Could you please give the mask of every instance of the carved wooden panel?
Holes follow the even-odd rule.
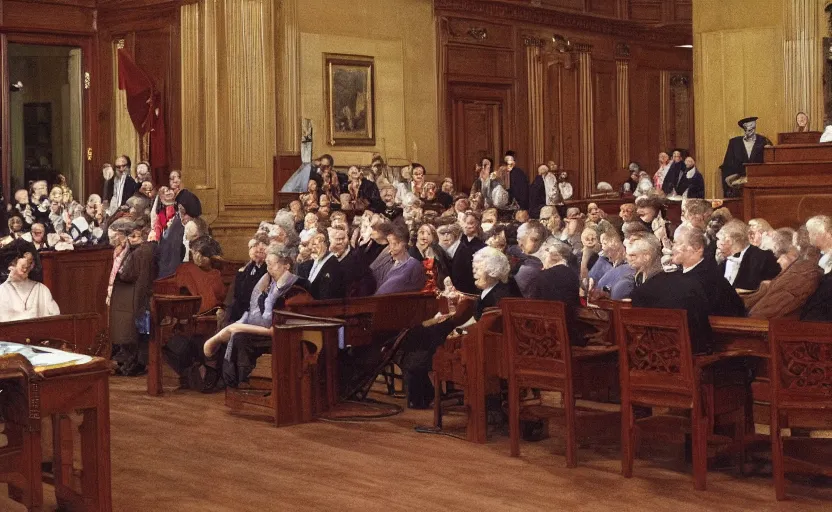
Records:
[[[516,342],[515,353],[519,358],[543,359],[559,361],[564,360],[564,345],[568,340],[561,339],[558,325],[554,320],[536,315],[527,315],[515,313],[510,316]]]
[[[748,190],[746,198],[746,218],[762,217],[774,225],[797,228],[811,216],[829,213],[829,206],[832,202],[832,187],[827,187],[790,189],[776,188],[777,189]]]
[[[656,164],[657,156],[660,151],[666,151],[667,138],[662,130],[664,124],[661,120],[662,114],[662,92],[667,89],[661,86],[662,71],[648,68],[637,68],[630,71],[630,140],[631,158],[652,173]]]
[[[453,47],[448,50],[447,63],[448,74],[453,74],[471,76],[497,77],[514,78],[513,62],[514,52],[489,49],[468,47]]]
[[[60,5],[55,3],[35,2],[19,0],[3,0],[2,5],[2,26],[7,29],[17,28],[35,31],[57,33],[94,33],[96,28],[96,17],[94,7],[89,1],[80,0],[74,4]]]
[[[679,336],[677,332],[669,330],[649,327],[626,325],[625,330],[628,348],[630,369],[646,372],[669,374],[680,374],[682,365]]]
[[[618,0],[587,0],[586,3],[588,12],[592,14],[612,17],[616,16]]]
[[[781,342],[779,346],[781,353],[781,363],[780,378],[782,388],[788,390],[798,390],[802,392],[832,396],[832,345],[825,343],[806,342]]]
[[[584,0],[540,0],[540,5],[544,7],[548,7],[552,8],[569,10],[582,11],[584,10]]]
[[[675,147],[691,149],[693,145],[693,126],[692,81],[690,75],[681,73],[671,73],[670,77],[669,98],[669,141],[671,146]]]
[[[662,21],[663,17],[663,3],[667,3],[663,0],[629,0],[629,18],[632,20],[650,23],[657,23]]]
[[[448,40],[456,43],[473,44],[483,46],[509,48],[513,48],[513,28],[509,25],[498,24],[477,20],[472,20],[456,18],[450,18],[447,24]]]
[[[617,150],[616,146],[617,138],[617,88],[615,63],[610,61],[593,61],[592,77],[594,106],[595,176],[596,183],[590,185],[593,190],[598,181],[605,181],[613,184],[624,181],[623,175],[624,171],[619,168],[616,157]]]
[[[44,277],[44,284],[48,287],[59,306],[62,314],[91,313],[99,313],[103,319],[107,316],[106,298],[110,271],[112,265],[112,248],[67,251],[63,252],[46,252],[41,254]]]

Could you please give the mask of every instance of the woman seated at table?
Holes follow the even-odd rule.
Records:
[[[249,377],[259,356],[267,352],[271,347],[271,333],[273,310],[282,308],[288,298],[301,290],[305,289],[306,281],[290,272],[294,260],[284,253],[270,251],[266,258],[267,272],[255,286],[251,296],[249,308],[238,321],[226,327],[205,342],[203,348],[207,370],[205,380],[205,387],[212,388],[218,377],[213,359],[222,344],[227,343],[222,366],[225,385],[232,387],[247,387]]]
[[[391,261],[378,269],[377,287],[375,295],[379,295],[419,291],[424,287],[426,279],[425,269],[420,261],[408,254],[408,245],[409,233],[406,227],[393,223],[391,232],[387,235],[388,249]]]
[[[14,247],[3,251],[2,260],[9,272],[8,279],[0,287],[0,322],[6,322],[32,319],[56,315],[60,315],[60,309],[46,286],[28,278],[33,265],[33,256]]]

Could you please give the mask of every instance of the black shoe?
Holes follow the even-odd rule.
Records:
[[[221,389],[220,384],[224,384],[221,378],[221,376],[218,370],[209,366],[205,366],[205,373],[203,379],[203,383],[200,389],[202,393],[212,393]]]

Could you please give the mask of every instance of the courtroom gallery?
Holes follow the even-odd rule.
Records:
[[[823,510],[832,507],[832,92],[829,82],[832,0],[354,0],[345,3],[322,0],[0,0],[0,135],[0,510],[192,511],[341,510]]]

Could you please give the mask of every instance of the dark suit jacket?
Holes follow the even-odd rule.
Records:
[[[120,204],[118,206],[124,205],[129,198],[133,196],[139,187],[135,180],[128,174],[126,178]],[[105,182],[103,192],[102,199],[110,201],[114,195],[114,177]]]
[[[528,177],[525,171],[518,167],[516,167],[511,170],[509,175],[510,183],[510,189],[509,191],[510,197],[516,200],[521,210],[529,210],[529,182]]]
[[[781,268],[777,261],[777,259],[771,251],[763,250],[753,245],[749,245],[741,264],[733,284],[734,288],[750,290],[757,290],[762,281],[773,279],[781,272]],[[726,265],[724,260],[719,266],[719,271],[724,276]]]
[[[487,308],[494,308],[499,306],[499,301],[505,297],[517,297],[516,291],[512,290],[510,284],[499,282],[489,292],[485,297],[480,298],[477,302],[474,317],[478,321]]]
[[[255,286],[266,272],[266,264],[264,263],[257,268],[253,262],[249,262],[245,267],[237,272],[233,286],[233,299],[229,321],[234,322],[240,319],[250,306],[251,295]]]
[[[461,237],[461,244],[459,245],[464,245],[468,246],[471,250],[472,254],[485,247],[486,245],[479,237],[475,237],[469,240],[467,236],[463,234]]]
[[[530,217],[535,219],[539,218],[542,207],[546,205],[546,196],[545,183],[542,176],[538,175],[534,179],[529,188],[529,213]]]
[[[300,277],[307,280],[313,264],[315,262],[310,259],[299,264],[297,266],[295,274]]]
[[[701,173],[697,170],[692,178],[688,178],[687,175],[689,169],[685,169],[681,177],[681,180],[675,188],[677,194],[681,195],[687,192],[687,198],[704,198],[705,194],[705,186],[704,179]]]
[[[164,231],[161,239],[158,243],[158,248],[155,254],[158,266],[158,273],[157,278],[163,278],[173,275],[178,267],[183,261],[185,249],[183,244],[184,228],[179,215],[177,213],[171,222],[170,226]]]
[[[742,176],[746,176],[746,171],[744,167],[745,163],[763,163],[763,148],[767,145],[771,145],[771,141],[758,133],[749,158],[745,146],[743,136],[738,136],[730,139],[726,151],[722,165],[720,166],[722,178],[722,184],[725,197],[732,197],[737,195],[737,191],[728,186],[725,182],[725,178],[734,174],[738,174]]]
[[[317,300],[323,300],[341,298],[345,297],[345,283],[344,276],[337,258],[332,255],[322,267],[313,281],[310,281],[309,288],[310,294]]]
[[[661,272],[635,288],[631,296],[633,307],[686,310],[691,340],[691,347],[694,354],[709,352],[712,346],[712,332],[708,317],[710,306],[706,293],[700,283],[676,273],[667,273]]]
[[[471,247],[461,242],[449,264],[451,281],[456,289],[461,292],[469,294],[475,294],[479,293],[473,277],[473,252]]]
[[[580,335],[576,319],[577,309],[580,305],[579,298],[579,275],[569,265],[557,265],[541,271],[535,284],[534,299],[564,302],[566,311],[567,327],[572,345],[586,345],[586,339]]]
[[[681,269],[676,272],[680,275],[695,280],[706,290],[710,305],[709,315],[743,317],[747,314],[744,303],[736,291],[724,277],[724,272],[721,273],[714,260],[703,259],[700,263],[687,273],[683,273]]]
[[[670,194],[675,188],[679,181],[680,175],[686,171],[684,161],[679,162],[673,162],[668,170],[662,185],[662,191],[666,194]]]
[[[359,297],[372,295],[375,291],[376,287],[376,283],[370,270],[369,265],[365,265],[361,260],[361,256],[357,253],[355,249],[351,249],[349,253],[339,264],[344,277],[346,294],[347,297]]]
[[[807,300],[802,309],[800,316],[800,320],[804,321],[821,322],[832,322],[832,273],[824,275],[821,279],[817,289]]]

